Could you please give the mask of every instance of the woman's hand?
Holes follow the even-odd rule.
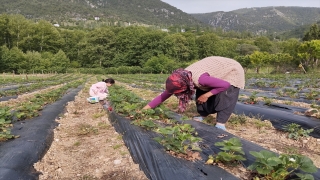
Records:
[[[202,95],[197,99],[197,103],[202,104],[206,102],[207,102],[208,98],[212,96],[213,95],[210,91]]]
[[[143,106],[143,110],[147,109],[151,109],[152,108],[148,105],[147,104],[144,108]]]
[[[204,95],[206,94],[201,95],[197,100],[197,103],[201,104],[205,103],[208,99],[209,98]]]

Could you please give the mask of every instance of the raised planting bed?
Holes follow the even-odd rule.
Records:
[[[219,167],[215,166],[205,165],[205,160],[206,158],[203,153],[203,160],[195,161],[194,162],[179,158],[174,157],[168,153],[164,150],[163,146],[156,142],[153,138],[157,137],[160,135],[152,131],[147,131],[140,127],[131,124],[131,121],[121,116],[114,112],[110,113],[110,120],[113,124],[117,132],[123,135],[123,139],[130,152],[131,155],[136,163],[138,163],[140,167],[144,172],[149,179],[169,179],[182,180],[195,179],[199,180],[226,179],[232,180],[238,178]]]
[[[201,158],[194,161],[187,161],[187,160],[175,157],[169,154],[162,145],[159,144],[152,138],[159,137],[159,134],[149,130],[133,125],[131,120],[121,116],[114,112],[110,112],[110,120],[113,124],[116,130],[123,135],[123,139],[131,154],[135,162],[139,164],[141,169],[144,171],[148,178],[153,179],[182,179],[186,180],[193,179],[241,179],[236,177],[217,166],[207,165],[206,163],[208,156],[219,153],[222,150],[213,144],[226,140],[227,140],[233,137],[238,138],[241,140],[243,150],[245,153],[245,160],[241,161],[243,166],[245,168],[254,163],[255,157],[250,154],[250,151],[258,152],[263,150],[270,151],[258,145],[211,126],[198,122],[190,120],[189,121],[181,120],[179,115],[173,113],[172,116],[177,122],[190,124],[196,129],[198,136],[203,139],[199,144],[202,150],[200,153]],[[320,171],[318,168],[317,172],[312,174],[315,179],[320,179]],[[297,176],[293,176],[286,179],[293,179]]]
[[[294,110],[292,107],[283,105],[271,106],[272,108],[267,107],[269,106],[251,105],[245,104],[238,102],[235,108],[234,113],[237,114],[243,114],[250,117],[257,117],[257,116],[261,117],[261,119],[270,121],[274,127],[280,130],[283,130],[285,125],[287,125],[293,123],[298,124],[305,129],[314,129],[311,133],[310,135],[316,138],[320,138],[320,120],[315,118],[298,115],[294,114]]]
[[[110,98],[115,111],[110,114],[115,117],[112,121],[117,129],[117,131],[123,134],[123,138],[131,152],[131,154],[141,166],[141,168],[145,171],[146,175],[150,177],[150,173],[156,172],[156,175],[165,174],[168,172],[167,170],[159,173],[163,166],[170,166],[171,161],[167,160],[169,162],[162,162],[160,158],[152,157],[154,154],[159,157],[158,153],[161,152],[165,154],[171,155],[174,160],[186,156],[177,156],[177,154],[172,155],[172,144],[167,144],[166,133],[170,134],[174,129],[173,127],[180,126],[177,124],[185,124],[192,125],[196,132],[196,136],[203,140],[197,143],[197,146],[202,149],[199,153],[200,159],[193,159],[193,161],[187,161],[188,163],[195,164],[197,166],[188,165],[188,171],[192,172],[201,178],[208,179],[212,179],[207,168],[212,166],[212,165],[207,164],[210,155],[215,156],[224,150],[216,146],[216,144],[233,138],[240,139],[241,144],[241,148],[244,152],[244,159],[240,159],[236,162],[241,162],[240,168],[248,168],[256,162],[257,158],[250,152],[255,152],[257,153],[262,151],[270,153],[273,152],[256,144],[216,128],[214,126],[194,121],[184,121],[179,115],[171,113],[173,120],[171,122],[163,118],[167,115],[163,110],[155,108],[154,112],[148,111],[141,113],[136,111],[142,108],[144,102],[133,94],[130,93],[126,94],[124,88],[120,88],[111,92],[112,96]],[[297,173],[312,173],[312,176],[316,179],[320,178],[318,169],[313,166],[309,172],[301,166],[300,170],[294,171]],[[251,174],[241,175],[230,173],[240,179],[244,179],[254,176]],[[308,165],[312,166],[312,162],[308,157],[304,157]],[[159,141],[159,138],[164,138],[164,141],[160,140],[158,144],[152,141],[156,137]],[[150,138],[150,140],[140,140],[140,134],[144,134],[144,138]],[[163,128],[158,127],[153,123],[161,121],[160,125],[165,127]],[[294,173],[287,176],[286,179],[291,179],[295,178]],[[157,152],[153,154],[148,153],[147,157],[144,156],[146,151],[151,152]],[[188,176],[183,179],[195,179],[194,176]],[[167,131],[163,131],[166,127],[170,127]],[[138,125],[145,128],[136,127],[136,125]],[[145,150],[145,148],[152,148],[149,150]],[[150,162],[145,162],[151,159],[153,160]],[[177,170],[176,174],[181,172]],[[244,170],[247,174],[249,171]],[[188,150],[189,146],[185,146]],[[150,179],[158,179],[156,177]],[[140,141],[145,142],[140,144]],[[214,167],[222,167],[220,166],[213,166]],[[127,124],[125,125],[118,125],[120,124]],[[278,154],[272,153],[276,156]],[[156,166],[158,169],[154,170]],[[302,155],[296,155],[300,157]]]
[[[57,125],[56,121],[55,121],[64,110],[65,105],[70,101],[74,100],[74,98],[79,91],[83,88],[81,87],[71,90],[66,94],[59,100],[51,104],[46,106],[41,112],[41,116],[36,117],[25,121],[18,121],[13,124],[13,128],[11,130],[12,134],[21,136],[20,137],[4,142],[0,142],[0,179],[7,180],[14,180],[18,179],[31,180],[38,179],[38,173],[33,170],[33,164],[40,160],[50,146],[53,139],[53,130]]]

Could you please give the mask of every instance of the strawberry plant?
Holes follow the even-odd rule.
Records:
[[[126,91],[122,89],[118,86],[113,86],[109,88],[111,96],[109,98],[115,108],[117,112],[127,116],[128,116],[135,121],[131,122],[136,125],[141,126],[149,130],[154,130],[159,133],[163,135],[163,137],[156,137],[155,140],[161,144],[169,151],[176,153],[186,154],[192,150],[202,150],[197,146],[197,142],[202,139],[194,136],[196,134],[195,130],[191,125],[187,124],[169,125],[166,127],[159,127],[153,120],[159,120],[163,123],[169,119],[165,108],[161,105],[154,109],[149,109],[143,110],[142,108],[146,105],[146,101],[141,101],[141,99],[133,93]]]
[[[0,108],[0,142],[3,141],[5,141],[9,139],[15,138],[15,136],[11,134],[11,132],[10,128],[12,125],[11,123],[12,115],[9,108],[7,107],[3,107],[5,108]]]
[[[144,128],[148,130],[150,130],[154,129],[158,127],[157,124],[155,124],[153,120],[142,120],[138,121],[134,121],[132,124],[143,127]]]
[[[246,100],[245,103],[246,104],[256,104],[258,102],[257,97],[258,92],[256,91],[252,92],[252,94],[248,97],[250,98]]]
[[[247,119],[247,115],[246,117],[243,113],[242,115],[238,115],[232,116],[229,118],[228,123],[232,124],[233,125],[237,125],[235,126],[239,125],[243,125],[246,124]]]
[[[258,152],[250,151],[250,154],[254,156],[256,159],[254,163],[247,168],[257,174],[254,179],[277,180],[284,180],[290,177],[295,174],[297,176],[301,179],[308,180],[312,180],[314,179],[312,175],[308,174],[296,173],[296,170],[300,170],[308,173],[312,173],[317,172],[317,168],[309,158],[305,156],[301,155],[293,155],[283,154],[279,156],[272,152],[264,150]]]
[[[48,94],[43,94],[41,95],[41,99],[45,100],[48,104],[51,103],[55,102],[61,95],[61,92],[59,92],[55,91],[57,92],[46,93]]]
[[[197,146],[197,142],[201,141],[201,138],[193,136],[197,133],[195,133],[195,129],[189,124],[177,124],[177,125],[165,127],[163,129],[162,127],[158,128],[157,132],[163,135],[165,137],[158,137],[154,138],[155,140],[161,144],[169,151],[174,151],[174,152],[186,154],[188,150],[196,150],[200,151],[201,149]]]
[[[215,155],[216,156],[210,155],[208,160],[207,160],[206,164],[211,164],[220,162],[225,163],[232,163],[244,160],[246,159],[242,156],[246,154],[244,152],[242,149],[242,145],[241,141],[237,138],[233,137],[228,140],[223,140],[225,141],[215,143],[215,146],[220,146],[222,151]]]
[[[43,109],[41,104],[34,103],[32,102],[28,102],[24,104],[18,108],[16,112],[15,112],[17,117],[19,120],[23,120],[38,116],[40,115],[39,110]]]
[[[299,98],[298,90],[292,89],[284,89],[284,91],[285,95],[289,96],[291,98]]]
[[[307,109],[309,110],[305,111],[305,115],[308,116],[314,117],[320,119],[320,106],[318,105],[314,102],[311,104],[311,109]]]
[[[297,86],[297,90],[300,91],[304,89],[306,87],[302,84],[300,84]]]
[[[276,93],[279,97],[283,97],[285,94],[283,90],[282,89],[278,89],[276,92]]]
[[[274,81],[273,83],[272,81],[269,85],[269,87],[273,88],[280,87],[284,84],[282,82]]]
[[[118,108],[118,112],[126,116],[129,116],[130,118],[134,117],[137,112],[136,111],[141,108],[141,105],[127,102],[123,102],[122,107],[123,108]],[[118,107],[121,106],[120,104]]]
[[[306,99],[311,100],[312,100],[316,99],[319,94],[319,92],[315,90],[311,90],[311,91],[305,94],[306,98]]]
[[[134,117],[135,120],[146,119],[163,120],[168,118],[168,110],[164,108],[163,107],[161,104],[160,106],[153,109],[142,109],[142,110],[137,112]]]
[[[260,88],[263,87],[267,87],[266,82],[265,81],[261,81],[257,80],[259,81],[255,82],[255,86],[260,87]]]
[[[272,102],[272,99],[267,97],[263,97],[265,104],[265,105],[270,106]]]
[[[145,110],[137,111],[134,116],[134,122],[133,120],[132,124],[146,128],[148,130],[154,129],[157,128],[157,124],[155,124],[153,120],[154,120],[155,110],[153,109],[147,109]],[[158,116],[157,120],[159,118]]]
[[[306,129],[301,128],[299,124],[292,123],[284,126],[284,130],[289,133],[288,136],[288,138],[292,139],[299,140],[300,138],[309,137],[309,134],[315,129],[310,129],[304,130]]]

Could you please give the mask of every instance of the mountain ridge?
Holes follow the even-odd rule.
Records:
[[[249,31],[257,34],[274,33],[274,32],[279,33],[294,29],[298,27],[303,25],[316,23],[320,18],[320,8],[312,7],[299,7],[275,6],[270,7],[246,8],[238,9],[233,11],[225,12],[221,11],[208,13],[203,13],[189,14],[202,22],[208,24],[213,27],[217,28],[221,28],[226,31],[230,30],[239,31]]]
[[[192,26],[201,25],[202,23],[186,13],[170,5],[159,0],[67,0],[63,1],[59,0],[2,0],[2,7],[0,7],[0,13],[17,14],[21,14],[27,18],[32,19],[44,19],[53,22],[69,21],[70,19],[77,20],[84,20],[93,19],[97,15],[101,21],[112,21],[138,22],[151,25],[185,25],[189,24]]]
[[[27,18],[37,21],[41,19],[47,20],[53,24],[82,24],[80,22],[94,21],[95,17],[99,17],[97,22],[105,23],[108,25],[119,25],[119,22],[125,22],[128,24],[133,24],[155,26],[162,28],[167,28],[171,26],[185,28],[189,27],[198,28],[206,28],[221,29],[224,31],[232,31],[241,32],[246,31],[251,32],[257,35],[274,34],[280,34],[284,32],[295,30],[315,23],[320,20],[320,8],[314,7],[280,6],[259,7],[251,8],[244,8],[226,12],[222,11],[207,13],[193,13],[189,14],[160,0],[2,0],[2,6],[0,6],[0,13],[15,14],[21,14]]]

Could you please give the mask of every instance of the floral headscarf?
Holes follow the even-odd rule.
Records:
[[[184,112],[186,108],[186,106],[191,99],[195,92],[194,83],[193,85],[192,77],[192,73],[189,71],[179,68],[181,69],[174,70],[172,74],[167,78],[166,83],[166,91],[171,94],[174,94],[179,100],[179,110],[180,112]]]

